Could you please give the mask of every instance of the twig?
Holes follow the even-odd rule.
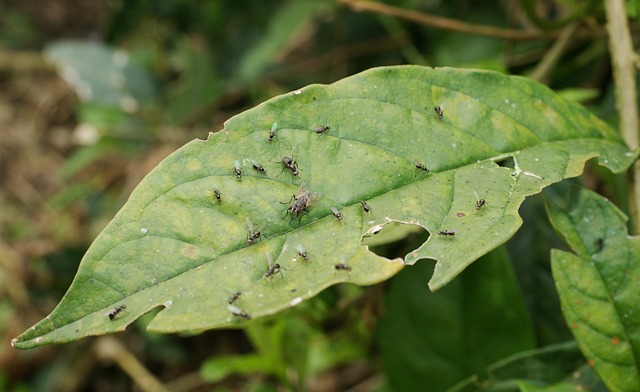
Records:
[[[431,15],[425,13],[413,11],[387,5],[379,2],[358,0],[336,0],[340,3],[347,5],[355,11],[366,11],[384,14],[408,20],[425,25],[438,28],[472,34],[497,38],[516,40],[525,40],[548,39],[554,38],[558,36],[558,32],[525,31],[516,29],[502,28],[491,26],[466,23],[458,20]]]
[[[115,362],[119,367],[129,375],[142,391],[149,392],[163,392],[168,391],[158,379],[136,359],[134,355],[130,352],[116,339],[112,337],[100,337],[94,347],[98,358]]]
[[[575,21],[568,24],[562,31],[560,35],[549,50],[528,77],[542,83],[545,83],[550,72],[553,69],[560,59],[568,46],[579,24],[580,23]]]
[[[638,105],[636,89],[636,77],[634,65],[636,58],[633,49],[625,9],[625,3],[621,0],[605,0],[605,7],[607,18],[607,29],[609,36],[610,49],[614,80],[616,88],[616,104],[620,117],[620,126],[622,135],[629,148],[636,150],[639,146],[639,130]],[[640,233],[640,198],[640,161],[636,161],[630,173],[629,200],[631,218],[634,234]]]

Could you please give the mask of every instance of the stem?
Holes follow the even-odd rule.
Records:
[[[547,32],[543,32],[536,30],[525,31],[517,29],[503,28],[491,26],[474,24],[462,22],[458,20],[442,17],[391,6],[378,2],[362,0],[336,0],[343,4],[358,12],[363,11],[373,12],[411,21],[428,26],[454,31],[483,36],[513,40],[525,40],[552,39],[560,35],[559,31]]]
[[[636,72],[634,66],[636,58],[632,45],[625,9],[625,3],[621,0],[605,0],[605,7],[607,18],[607,27],[613,72],[616,89],[616,105],[619,113],[621,133],[629,148],[636,150],[640,145],[638,132],[639,124],[636,87]],[[640,198],[640,161],[636,161],[629,173],[630,180],[629,193],[629,203],[632,226],[634,235],[640,233]]]
[[[552,46],[529,76],[532,79],[542,83],[546,83],[549,74],[559,61],[566,49],[569,45],[574,34],[579,25],[579,22],[570,22],[564,29],[563,27],[561,34]]]
[[[147,392],[165,392],[167,390],[157,378],[136,359],[134,355],[130,352],[116,339],[112,337],[101,337],[96,343],[94,347],[97,355],[101,359],[115,362],[122,370],[128,374],[142,391]]]

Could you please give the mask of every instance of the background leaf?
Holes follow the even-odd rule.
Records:
[[[391,390],[420,390],[429,379],[429,391],[443,391],[473,374],[480,374],[490,364],[511,354],[534,347],[533,330],[506,253],[501,247],[481,258],[449,285],[436,293],[426,292],[424,282],[432,267],[423,263],[407,268],[393,280],[385,303],[387,314],[381,321],[378,337],[382,350],[384,366]]]
[[[611,129],[577,104],[560,99],[548,89],[529,80],[491,72],[406,66],[374,69],[327,86],[312,85],[268,101],[227,121],[224,130],[203,141],[197,140],[185,145],[156,167],[134,191],[130,199],[86,253],[73,284],[53,313],[13,342],[22,348],[121,330],[140,315],[158,306],[166,307],[151,322],[148,329],[161,332],[196,331],[241,323],[240,314],[263,316],[293,306],[335,283],[371,284],[387,279],[402,269],[402,261],[379,258],[360,245],[361,236],[374,234],[393,221],[425,227],[433,236],[404,260],[411,265],[420,258],[438,259],[430,285],[433,290],[442,287],[476,259],[507,240],[522,223],[517,211],[525,196],[537,193],[545,186],[580,173],[586,159],[598,157],[600,163],[619,173],[636,158]],[[299,179],[305,179],[317,200],[297,222],[286,218],[287,203],[298,190]],[[266,237],[256,245],[247,245],[247,217]],[[291,154],[299,165],[299,178],[282,169],[280,158]],[[264,278],[271,259],[283,267],[281,276]],[[238,290],[241,294],[235,313],[226,308],[229,297]],[[111,321],[107,315],[125,302],[127,307]],[[295,250],[300,245],[309,253],[310,261],[302,260]],[[266,167],[266,175],[251,168],[254,159]],[[274,141],[267,140],[273,123],[279,124]],[[245,176],[237,179],[233,162],[240,164]],[[338,207],[344,219],[336,221],[330,210]],[[477,210],[477,195],[486,199],[487,205]],[[364,212],[359,202],[367,200],[373,211]],[[220,204],[212,195],[215,187],[223,194]],[[436,104],[443,109],[442,119],[433,111]],[[347,264],[351,270],[336,270],[335,264]],[[321,135],[313,130],[319,127],[331,127]],[[456,235],[433,235],[449,229]],[[417,161],[429,168],[429,173],[417,167]]]
[[[474,376],[450,389],[451,392],[493,391],[516,390],[524,391],[543,390],[547,391],[566,390],[600,391],[604,388],[595,371],[587,365],[585,360],[574,341],[570,341],[514,354],[487,367],[485,372],[478,376]]]
[[[585,189],[580,188],[573,191],[568,206],[548,205],[549,213],[553,226],[564,238],[575,253],[570,253],[558,250],[552,250],[552,268],[563,307],[565,318],[584,355],[600,375],[611,391],[623,391],[640,390],[640,320],[638,288],[640,284],[640,242],[638,237],[628,237],[625,223],[626,217],[605,198]]]
[[[60,68],[60,73],[65,79],[69,85],[73,87],[80,98],[85,101],[91,101],[122,108],[128,112],[136,111],[140,105],[146,103],[156,95],[155,86],[149,74],[132,62],[126,52],[120,51],[97,42],[90,42],[65,40],[52,43],[45,50],[46,57]]]
[[[314,18],[327,13],[332,9],[333,4],[329,1],[307,0],[301,0],[284,4],[283,6],[274,10],[270,24],[258,43],[247,52],[239,66],[239,78],[245,81],[253,81],[271,65],[297,46],[309,35],[314,28],[312,23]]]

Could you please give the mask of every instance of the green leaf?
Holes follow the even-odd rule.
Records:
[[[268,374],[274,372],[273,365],[269,363],[265,357],[255,354],[248,354],[244,355],[230,355],[213,358],[206,361],[200,370],[200,374],[203,380],[210,382],[217,382],[222,380],[232,374],[241,374],[246,375],[259,373]]]
[[[249,82],[254,80],[267,68],[274,63],[288,51],[290,51],[314,30],[312,23],[314,18],[329,12],[334,6],[331,1],[305,0],[299,0],[285,3],[280,7],[273,10],[268,28],[259,43],[250,49],[244,57],[239,67],[238,76],[243,82]]]
[[[429,274],[430,265],[424,263],[405,269],[392,282],[385,302],[386,316],[380,323],[379,341],[381,346],[385,371],[392,391],[420,391],[425,381],[429,379],[429,391],[443,391],[474,373],[480,373],[493,362],[520,351],[533,348],[533,331],[510,263],[504,249],[500,248],[481,258],[462,274],[459,278],[437,293],[428,293],[424,287],[424,276]]]
[[[149,101],[155,96],[155,87],[150,76],[147,72],[130,61],[128,54],[96,42],[88,42],[68,40],[60,40],[48,45],[45,51],[46,57],[58,67],[60,74],[75,91],[83,101],[96,102],[119,107],[128,112],[135,112],[140,105]]]
[[[46,318],[13,342],[16,347],[25,348],[122,330],[135,319],[154,307],[163,307],[148,328],[160,332],[197,331],[240,324],[246,316],[256,317],[275,313],[311,297],[330,285],[343,282],[367,285],[386,280],[400,270],[405,263],[376,256],[359,244],[363,236],[374,235],[391,222],[419,225],[433,234],[422,246],[404,258],[409,265],[424,257],[438,260],[429,286],[435,290],[445,285],[478,258],[506,241],[522,223],[517,211],[524,198],[553,183],[580,174],[585,161],[593,157],[616,173],[626,169],[638,154],[629,151],[617,134],[579,105],[562,100],[545,87],[527,79],[482,71],[401,66],[373,69],[329,85],[312,85],[270,100],[227,121],[224,129],[205,140],[193,140],[163,161],[140,183],[126,204],[88,250],[71,287],[56,309]],[[316,197],[301,216],[286,217],[288,205],[303,178]],[[299,177],[281,165],[280,159],[292,155],[298,166]],[[264,236],[248,244],[247,217]],[[281,274],[264,278],[270,262],[282,265]],[[243,293],[229,310],[227,301],[237,290]],[[127,307],[110,321],[108,314],[124,303]],[[273,141],[267,140],[273,123],[278,123]],[[264,166],[266,173],[254,170],[252,160]],[[477,196],[485,199],[487,204],[477,211]],[[343,219],[334,218],[331,208],[338,207]],[[372,208],[367,214],[360,205],[365,199]],[[310,260],[298,256],[297,248],[307,251]],[[235,161],[244,174],[236,179]],[[433,109],[437,104],[443,111],[441,119]],[[313,131],[323,126],[331,128],[321,134]],[[221,195],[221,203],[213,196],[216,187]],[[435,235],[442,230],[456,235]],[[351,269],[335,269],[341,263]],[[418,168],[417,161],[431,171]]]
[[[598,376],[586,363],[575,342],[571,341],[565,343],[557,344],[515,354],[501,360],[487,367],[482,377],[475,375],[448,390],[450,392],[504,391],[518,389],[522,391],[542,390],[553,391],[572,386],[573,390],[590,391],[601,385]]]
[[[628,236],[623,213],[606,199],[590,191],[581,188],[571,192],[569,206],[548,205],[549,215],[556,231],[562,235],[574,253],[552,250],[552,269],[560,296],[565,318],[583,353],[611,391],[623,391],[640,390],[640,297],[637,292],[640,285],[640,238]]]

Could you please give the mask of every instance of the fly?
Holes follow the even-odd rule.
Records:
[[[297,245],[296,248],[297,253],[305,260],[309,260],[309,256],[307,251],[300,245]]]
[[[112,320],[114,319],[116,315],[125,309],[126,309],[126,305],[124,304],[118,306],[108,314],[109,319]]]
[[[255,230],[253,225],[249,218],[248,217],[245,219],[249,232],[247,236],[247,243],[250,245],[254,243],[258,238],[259,240],[261,236],[261,232],[259,230]]]
[[[306,186],[308,182],[303,181],[295,195],[293,195],[290,201],[290,204],[287,210],[287,213],[291,214],[292,218],[300,217],[301,212],[304,211],[309,212],[307,208],[312,204],[317,197],[315,194],[310,192]]]
[[[457,230],[451,230],[447,229],[447,230],[438,231],[438,233],[437,234],[445,236],[455,236]]]
[[[483,198],[479,198],[478,193],[474,191],[473,193],[476,200],[475,209],[478,211],[484,206],[487,204],[486,200]]]
[[[334,266],[335,269],[338,270],[351,271],[352,269],[350,266],[342,263],[339,263]]]
[[[266,174],[266,171],[263,166],[254,160],[251,160],[252,165],[254,169],[264,174]]]
[[[242,171],[239,160],[235,160],[235,172],[238,179],[241,179],[242,177]]]
[[[364,201],[362,201],[360,202],[364,211],[364,212],[369,213],[371,210],[370,204],[369,206],[368,203]]]
[[[331,128],[332,127],[323,125],[316,128],[314,130],[317,134],[321,134],[325,132],[330,130]]]
[[[334,217],[339,220],[342,220],[342,216],[338,209],[335,207],[331,207],[331,210]]]
[[[275,136],[275,131],[276,131],[278,127],[278,123],[276,122],[274,122],[270,131],[269,132],[269,136],[268,140],[269,142],[273,141],[273,140]]]
[[[417,161],[415,163],[416,168],[417,168],[426,172],[427,173],[429,173],[429,169],[422,163]]]
[[[221,194],[218,188],[216,187],[214,187],[213,192],[215,197],[220,204],[221,201]]]
[[[436,106],[435,105],[434,110],[437,114],[439,119],[443,119],[443,112],[440,106]]]
[[[232,304],[240,297],[241,293],[240,291],[236,291],[228,300],[227,302],[230,306]]]
[[[596,243],[598,250],[598,252],[602,252],[604,248],[604,240],[601,238],[597,238]]]
[[[243,318],[247,320],[251,320],[251,316],[247,313],[241,309],[234,305],[230,304],[227,307],[230,312],[235,316]]]
[[[293,176],[298,176],[299,173],[297,167],[297,162],[292,159],[291,157],[286,156],[281,159],[281,162],[283,166],[282,172],[285,169],[289,169],[291,172]]]
[[[266,271],[263,275],[263,278],[271,278],[275,275],[282,272],[281,271],[282,267],[277,263],[271,264],[271,256],[269,253],[265,253],[267,258],[268,267]]]

